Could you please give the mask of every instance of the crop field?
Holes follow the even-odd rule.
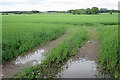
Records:
[[[100,57],[101,65],[104,71],[105,69],[106,71],[106,73],[110,73],[114,73],[115,77],[116,77],[120,76],[120,75],[117,74],[119,74],[118,71],[120,67],[120,62],[119,61],[120,59],[119,54],[120,56],[119,52],[118,39],[118,26],[105,26],[103,27],[99,27],[98,30],[99,34],[100,32],[101,47],[101,52]],[[114,74],[110,74],[112,75]]]
[[[97,36],[100,43],[100,52],[98,56],[98,61],[101,71],[101,73],[109,74],[111,77],[115,78],[119,78],[120,76],[120,57],[118,39],[118,14],[111,14],[113,15],[108,14],[88,15],[74,15],[66,13],[61,14],[59,13],[40,13],[42,14],[30,15],[3,15],[2,18],[2,60],[3,64],[6,64],[7,62],[12,60],[22,54],[26,55],[26,53],[38,46],[42,46],[56,39],[65,34],[68,34],[67,37],[64,37],[57,46],[48,51],[45,55],[46,56],[44,60],[42,60],[41,64],[35,65],[31,67],[20,70],[22,71],[13,77],[20,78],[24,78],[22,77],[29,78],[34,78],[55,77],[55,74],[62,71],[62,70],[61,66],[65,64],[71,57],[76,56],[80,48],[83,46],[89,41],[90,37],[90,32],[87,30],[94,29],[95,29],[96,32],[98,36]]]

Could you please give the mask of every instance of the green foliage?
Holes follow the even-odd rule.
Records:
[[[93,7],[91,10],[91,13],[94,14],[98,14],[99,13],[99,9],[97,7]]]
[[[88,40],[87,33],[85,29],[83,28],[77,28],[77,30],[76,30],[67,38],[62,42],[55,48],[50,51],[51,54],[50,54],[47,56],[45,61],[44,62],[44,63],[52,65],[50,64],[52,60],[54,63],[59,63],[59,62],[64,60],[64,59],[76,54],[77,49],[81,46],[82,43]]]
[[[27,66],[26,67],[22,72],[23,73],[21,73],[14,77],[15,78],[29,78],[29,80],[31,80],[35,78],[41,78],[42,74],[41,76],[41,69],[38,65],[33,67]],[[38,71],[38,69],[39,69],[39,70]],[[35,77],[35,75],[36,75],[36,76]]]
[[[68,10],[68,13],[71,13],[75,10]]]
[[[22,14],[24,12],[17,11],[12,12],[15,14]]]
[[[5,14],[6,15],[8,15],[7,11]]]
[[[31,14],[40,13],[40,12],[36,10],[31,10],[33,11],[15,11],[12,13],[17,14]]]
[[[87,31],[83,28],[76,28],[78,29],[74,29],[74,33],[73,31],[72,34],[63,40],[57,47],[52,49],[47,55],[46,58],[40,66],[42,66],[43,69],[45,70],[49,67],[50,68],[53,66],[51,65],[61,64],[59,63],[64,62],[64,60],[69,58],[70,57],[75,55],[79,47],[81,47],[83,43],[84,42],[88,40]],[[41,67],[36,66],[33,67],[29,68],[31,69],[26,69],[21,72],[21,73],[16,76],[17,77],[19,78],[22,77],[28,78],[27,77],[33,78],[37,76],[37,77],[41,78],[42,76],[41,77],[42,73],[43,72],[38,72],[41,73],[41,75],[39,74],[34,74],[33,76],[32,72],[36,73],[36,71],[42,71],[41,68]],[[52,78],[53,76],[54,78],[55,74],[49,73],[49,71],[45,74],[50,74]],[[62,67],[58,66],[60,65],[56,66],[57,68],[58,69]],[[28,75],[29,73],[29,77]]]
[[[86,14],[92,14],[91,11],[91,9],[89,8],[86,9]]]
[[[111,75],[112,76],[116,77],[118,75],[120,76],[119,74],[120,70],[119,71],[120,66],[119,63],[120,65],[119,59],[120,61],[120,54],[118,48],[119,44],[118,46],[118,27],[116,26],[103,26],[105,27],[101,27],[97,28],[98,31],[100,35],[101,44],[101,48],[100,61],[101,63],[100,64],[103,70],[105,70],[104,72]]]
[[[40,12],[36,10],[32,10],[31,13],[38,13]]]
[[[3,12],[2,15],[5,15]]]
[[[79,14],[77,15],[82,14],[86,14],[86,13],[85,9],[78,9],[76,10],[76,14]]]
[[[93,7],[91,10],[90,8],[84,9],[78,9],[72,10],[68,10],[68,13],[79,14],[77,15],[82,14],[98,14],[99,13],[99,9],[97,7]]]
[[[120,61],[118,53],[117,44],[118,41],[117,36],[118,31],[116,26],[109,26],[112,25],[117,25],[118,23],[118,14],[109,15],[109,14],[89,15],[79,15],[52,13],[53,14],[44,13],[40,13],[42,14],[32,15],[13,15],[7,16],[3,15],[2,17],[2,21],[3,41],[2,45],[3,47],[3,53],[2,51],[3,57],[3,61],[6,61],[12,59],[16,56],[17,56],[21,53],[28,51],[36,46],[45,44],[47,42],[57,38],[59,36],[65,33],[67,27],[67,29],[72,31],[72,34],[69,36],[64,40],[55,48],[50,51],[52,53],[49,55],[47,55],[46,63],[44,62],[42,63],[47,64],[48,64],[51,66],[49,63],[51,60],[57,63],[61,62],[64,59],[66,59],[71,56],[76,54],[77,48],[81,46],[80,42],[81,43],[87,40],[86,33],[86,31],[80,26],[85,26],[96,27],[98,32],[99,32],[101,43],[101,50],[100,59],[102,67],[105,69],[107,73],[110,72],[110,73],[113,72],[114,74],[114,76],[116,79],[119,75],[119,71],[118,70],[120,66]],[[34,65],[33,69],[27,70],[27,68],[22,76],[23,77],[24,76],[29,77],[27,76],[35,77],[39,77],[41,76],[40,71],[41,70],[40,66],[37,66],[36,69]],[[39,71],[39,75],[36,75],[37,73],[37,71]],[[35,76],[32,75],[34,71]],[[83,40],[83,37],[85,37],[85,40]],[[78,30],[75,30],[76,27]],[[77,28],[79,27],[81,27],[81,28]],[[21,76],[21,75],[22,74],[18,75]],[[80,37],[75,37],[78,36]],[[72,46],[73,48],[70,47]]]
[[[8,13],[6,12],[4,13],[1,14],[3,15],[8,15]]]
[[[21,53],[27,52],[28,51],[32,49],[37,46],[42,45],[49,41],[56,39],[56,38],[64,33],[66,29],[65,28],[63,25],[49,24],[49,27],[48,24],[40,23],[31,23],[32,20],[31,19],[23,20],[23,18],[19,17],[15,18],[17,17],[11,17],[15,19],[8,18],[4,18],[3,20],[3,24],[2,31],[3,32],[2,37],[3,37],[2,42],[2,59],[3,63],[7,61],[12,59],[17,56]],[[6,21],[10,21],[10,23],[8,22]],[[25,22],[26,21],[28,22]]]
[[[72,14],[75,15],[76,13],[76,11],[72,11]]]
[[[112,11],[110,11],[110,15],[112,15]]]

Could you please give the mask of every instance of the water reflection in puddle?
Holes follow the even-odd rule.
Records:
[[[72,61],[72,59],[68,61],[66,65],[64,66],[62,71],[60,71],[62,72],[58,74],[59,77],[64,78],[94,78],[98,77],[98,72],[96,67],[98,66],[96,65],[95,61],[92,61],[85,59],[78,58],[80,59],[76,61]]]
[[[40,64],[42,59],[44,58],[44,53],[47,52],[43,49],[40,49],[32,53],[28,54],[24,56],[20,56],[15,60],[15,64],[23,64],[31,62],[30,63],[32,62],[33,65],[37,64],[36,63]]]

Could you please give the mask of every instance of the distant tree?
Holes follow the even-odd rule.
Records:
[[[15,14],[22,14],[24,12],[17,11],[12,12]]]
[[[86,14],[91,14],[91,9],[89,8],[86,9]]]
[[[93,7],[91,10],[91,13],[94,14],[98,14],[99,13],[99,9],[97,7]]]
[[[1,14],[4,15],[4,13]]]
[[[86,13],[85,9],[77,9],[76,8],[75,13],[79,15],[82,14],[86,14]]]
[[[9,15],[7,14],[9,13],[6,12],[2,13],[2,15]]]
[[[8,13],[6,12],[3,14],[8,15]]]
[[[32,12],[30,11],[28,12],[25,13],[27,14],[32,14]]]
[[[39,13],[39,11],[33,10],[32,9],[31,13]]]
[[[80,9],[76,9],[74,12],[76,13],[74,14],[79,14],[77,15],[81,14]]]
[[[46,11],[49,13],[58,13],[58,11]],[[61,10],[61,12],[62,12],[62,11]]]
[[[12,12],[15,14],[17,14],[17,11]]]
[[[110,11],[110,15],[112,15],[112,11]]]
[[[18,14],[22,14],[24,12],[20,12],[19,10]]]
[[[72,10],[68,10],[67,13],[71,13],[75,15],[76,14],[80,15],[81,14],[92,14],[105,13],[110,13],[110,14],[115,13],[120,13],[120,10],[116,10],[112,9],[113,10],[109,10],[106,8],[100,8],[100,10],[96,7],[92,7],[92,9],[89,8],[85,9],[78,9]],[[112,11],[113,12],[111,12],[111,11]]]
[[[76,13],[75,9],[73,12],[72,10],[72,14],[75,15]]]
[[[84,9],[80,9],[80,13],[82,14],[86,14],[86,10]]]
[[[62,13],[66,13],[66,11],[62,11]]]
[[[67,12],[69,13],[73,13],[74,10],[68,10]]]

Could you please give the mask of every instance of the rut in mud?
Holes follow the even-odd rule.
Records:
[[[86,44],[82,47],[80,48],[78,53],[80,54],[77,54],[81,57],[86,58],[84,59],[94,60],[95,61],[96,60],[98,56],[100,51],[99,52],[100,48],[100,45],[98,44],[100,44],[98,39],[98,35],[94,28],[90,28],[92,29],[88,29],[89,34],[90,38]]]
[[[58,73],[57,76],[61,78],[97,78],[101,76],[99,73],[98,67],[96,62],[97,58],[97,57],[99,54],[100,47],[99,46],[99,40],[97,38],[98,35],[94,28],[85,28],[88,30],[90,38],[86,44],[82,47],[79,49],[78,54],[74,57],[72,59],[68,60],[67,64],[62,67],[64,67],[62,71],[60,72],[62,73]]]
[[[40,65],[41,61],[41,58],[43,58],[43,52],[44,54],[47,50],[48,51],[53,48],[57,46],[61,41],[63,39],[68,36],[68,33],[70,32],[66,32],[65,34],[61,36],[57,39],[47,43],[45,45],[41,46],[35,48],[33,52],[33,50],[29,52],[25,55],[23,56],[22,54],[15,59],[11,61],[5,63],[7,64],[3,65],[2,70],[3,78],[9,78],[7,77],[12,76],[18,74],[22,69],[26,68],[27,65],[36,65],[34,64],[39,63]]]
[[[90,37],[89,41],[82,47],[79,50],[77,55],[69,60],[68,61],[63,67],[63,69],[60,73],[56,74],[59,76],[57,77],[68,78],[95,78],[99,76],[96,74],[100,72],[97,69],[97,65],[95,61],[96,60],[98,55],[99,55],[99,42],[97,38],[97,33],[94,28],[88,28],[86,27],[87,31],[88,30]],[[4,76],[2,77],[5,78],[18,74],[20,71],[26,67],[26,65],[36,65],[34,64],[38,63],[40,64],[42,59],[44,56],[43,54],[48,51],[55,47],[59,44],[62,39],[68,36],[68,31],[67,33],[61,36],[56,40],[54,40],[42,46],[38,47],[36,47],[35,51],[31,51],[27,53],[28,54],[24,56],[22,55],[18,56],[17,58],[9,62],[8,62],[4,65],[3,66],[3,72],[2,72]],[[78,35],[77,37],[79,37]]]

